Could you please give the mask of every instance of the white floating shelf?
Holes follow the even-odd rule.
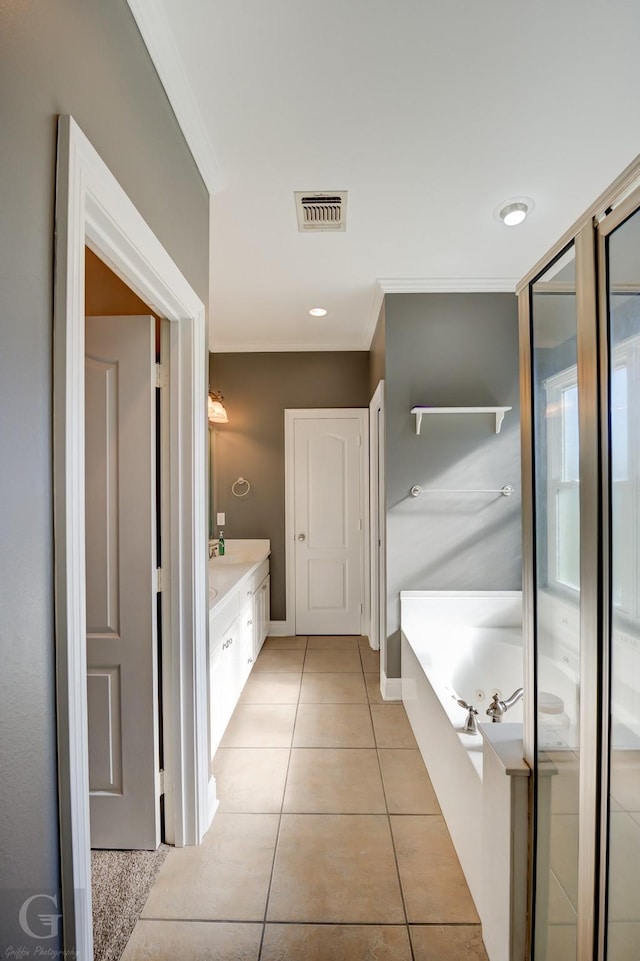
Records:
[[[417,406],[411,409],[411,413],[416,415],[416,434],[420,434],[422,418],[423,414],[483,414],[490,413],[495,415],[495,434],[500,433],[503,420],[506,412],[512,409],[512,407],[440,407]]]

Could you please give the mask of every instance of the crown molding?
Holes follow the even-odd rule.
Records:
[[[224,182],[221,167],[210,139],[191,84],[176,46],[162,4],[157,0],[127,0],[128,4],[188,146],[210,195],[220,190]]]
[[[378,283],[383,293],[446,293],[469,292],[507,292],[514,293],[519,278],[426,278],[378,278]]]

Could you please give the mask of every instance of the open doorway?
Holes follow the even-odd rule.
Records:
[[[119,958],[169,848],[164,842],[164,756],[163,679],[170,621],[164,612],[163,553],[168,561],[169,544],[165,489],[169,438],[164,395],[168,387],[167,324],[89,249],[85,248],[85,488],[88,741],[94,961]]]
[[[215,781],[210,781],[207,746],[206,619],[206,445],[205,314],[203,304],[71,117],[59,118],[56,200],[56,261],[54,324],[55,576],[60,842],[64,949],[82,961],[92,959],[88,725],[87,694],[85,548],[85,420],[84,416],[85,312],[85,244],[157,314],[167,319],[174,384],[169,392],[170,458],[168,505],[171,547],[167,586],[170,609],[169,653],[170,671],[163,689],[171,694],[164,706],[165,778],[172,786],[170,810],[165,806],[166,835],[175,845],[199,844],[215,811]]]

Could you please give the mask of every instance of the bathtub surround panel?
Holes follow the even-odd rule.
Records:
[[[466,880],[482,922],[484,939],[490,961],[521,961],[525,952],[528,845],[528,766],[523,762],[522,723],[509,723],[512,716],[523,717],[512,707],[501,724],[481,723],[477,735],[463,733],[466,711],[456,703],[460,694],[476,705],[480,721],[488,721],[485,713],[492,689],[499,689],[505,698],[522,685],[521,592],[403,592],[401,596],[402,620],[402,687],[404,708],[432,782]]]
[[[517,303],[514,295],[502,293],[445,294],[390,294],[385,297],[385,319],[375,337],[384,329],[387,531],[387,662],[383,667],[388,678],[400,677],[400,590],[519,590],[521,585],[520,464]],[[409,413],[416,406],[511,406],[498,436],[491,415],[457,415],[423,418],[420,437],[415,434],[415,416]],[[429,489],[501,488],[508,483],[516,489],[511,497],[481,494],[428,494]],[[408,493],[417,484],[426,492],[416,499]]]
[[[224,394],[229,423],[216,426],[213,432],[213,510],[226,513],[225,533],[234,538],[253,537],[269,537],[271,544],[271,617],[273,622],[285,622],[285,502],[284,409],[363,407],[368,405],[369,353],[364,351],[322,352],[211,353],[210,358],[210,384]],[[250,480],[251,490],[245,498],[232,496],[231,485],[240,475]]]
[[[127,5],[89,0],[60,0],[54,4],[3,3],[0,18],[0,106],[4,176],[0,184],[2,219],[0,238],[2,342],[0,365],[3,450],[11,452],[0,468],[0,497],[3,507],[1,568],[3,591],[0,631],[3,671],[3,696],[0,706],[4,775],[0,789],[0,834],[3,846],[0,870],[0,944],[19,944],[22,933],[8,891],[58,891],[59,880],[53,608],[52,361],[54,195],[57,115],[71,113],[203,302],[208,298],[209,198]],[[47,949],[61,949],[58,937],[46,941]]]

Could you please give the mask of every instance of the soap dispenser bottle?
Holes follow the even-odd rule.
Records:
[[[220,529],[218,540],[218,556],[223,556],[225,553],[225,547],[224,532]]]

